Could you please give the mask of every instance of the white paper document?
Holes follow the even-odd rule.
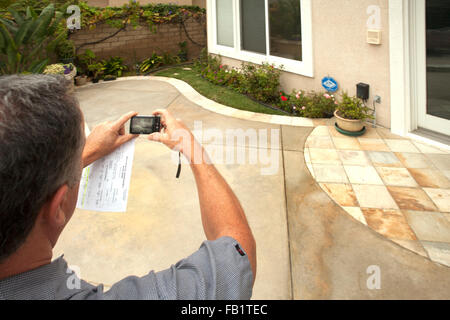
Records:
[[[91,211],[110,212],[126,212],[127,206],[129,188],[130,184],[135,146],[135,138],[123,145],[107,156],[94,162],[88,167],[84,168],[79,189],[77,208]]]

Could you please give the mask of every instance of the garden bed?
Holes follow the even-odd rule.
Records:
[[[203,78],[199,72],[194,69],[193,65],[187,65],[183,66],[180,66],[164,68],[160,71],[152,72],[152,75],[175,78],[184,81],[193,87],[198,92],[209,99],[236,109],[260,113],[275,115],[286,115],[287,113],[260,103],[249,97],[224,86],[215,85]],[[189,68],[190,70],[185,70]]]

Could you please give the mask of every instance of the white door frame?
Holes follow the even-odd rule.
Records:
[[[411,7],[411,16],[413,19],[415,30],[411,28],[412,32],[411,48],[412,52],[411,56],[415,56],[414,60],[412,60],[411,69],[415,71],[412,75],[412,79],[415,84],[414,91],[417,97],[415,103],[412,104],[413,110],[413,114],[417,115],[413,122],[414,126],[432,130],[443,134],[450,135],[450,121],[445,119],[434,116],[427,113],[427,63],[426,30],[426,0],[414,0],[414,4]],[[438,127],[438,130],[433,129]]]
[[[410,57],[409,20],[409,0],[389,0],[389,26],[390,48],[390,65],[391,125],[391,131],[395,134],[402,136],[406,136],[410,132],[414,130],[411,115],[411,94]]]
[[[402,136],[417,136],[410,134],[421,124],[432,121],[432,125],[443,129],[447,127],[446,120],[431,116],[426,114],[427,95],[426,70],[426,52],[425,9],[425,0],[389,0],[390,66],[391,92],[391,131],[396,134]]]

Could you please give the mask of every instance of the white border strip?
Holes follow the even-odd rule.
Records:
[[[130,77],[122,77],[115,80],[116,81],[141,80],[146,80],[166,82],[173,86],[186,98],[197,105],[209,111],[227,116],[246,120],[255,121],[273,124],[303,127],[314,127],[313,120],[308,118],[273,115],[244,111],[220,104],[203,96],[188,84],[184,81],[173,78],[154,76],[132,76]],[[104,84],[109,82],[100,81],[99,83],[95,84],[91,83],[77,88],[83,88],[95,85]]]

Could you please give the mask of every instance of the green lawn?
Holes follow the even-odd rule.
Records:
[[[198,92],[204,96],[221,104],[241,110],[276,115],[287,115],[279,111],[268,108],[229,88],[216,85],[202,78],[200,74],[191,66],[183,66],[181,67],[175,67],[157,72],[152,75],[157,76],[172,77],[184,81],[190,85]],[[183,70],[188,67],[193,69],[191,70]]]

